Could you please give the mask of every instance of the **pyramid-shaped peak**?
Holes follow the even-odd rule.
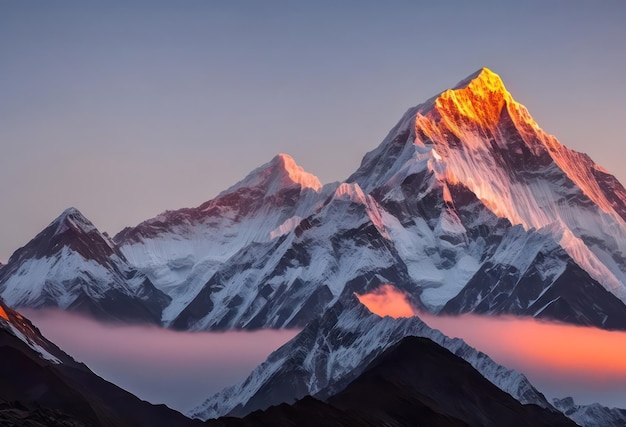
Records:
[[[303,188],[311,188],[317,191],[321,189],[322,185],[318,178],[314,175],[306,171],[299,165],[295,161],[289,154],[280,153],[272,160],[277,163],[293,182],[302,185]]]
[[[488,68],[483,67],[458,83],[452,90],[470,89],[477,90],[477,89],[486,90],[485,89],[496,92],[507,92],[503,82],[500,76]]]
[[[322,188],[322,184],[316,176],[306,171],[300,166],[295,161],[291,156],[282,153],[275,156],[272,160],[249,173],[244,179],[220,194],[231,193],[241,188],[260,187],[264,188],[267,195],[273,194],[284,188],[292,187],[298,185],[303,189],[310,189],[318,191]]]
[[[49,227],[56,227],[55,234],[60,234],[70,229],[87,233],[93,231],[97,231],[97,229],[76,207],[70,207],[62,212],[50,225]]]
[[[451,127],[456,128],[460,125],[459,118],[466,124],[473,124],[485,128],[492,128],[499,122],[501,113],[507,104],[516,104],[512,97],[506,89],[499,75],[486,68],[482,68],[460,82],[456,86],[441,93],[434,101],[434,107],[441,117],[445,118],[449,123]]]
[[[24,246],[15,251],[2,269],[12,269],[28,259],[39,259],[52,256],[68,248],[72,251],[79,253],[85,259],[98,259],[102,260],[111,255],[116,251],[111,240],[103,236],[93,224],[77,208],[68,208]],[[103,261],[102,264],[109,261]]]
[[[70,207],[66,209],[59,215],[58,219],[62,219],[69,217],[84,218],[84,215],[76,208],[74,207]]]
[[[283,153],[279,153],[269,162],[270,164],[281,165],[285,167],[288,165],[297,165],[294,159],[290,155]]]

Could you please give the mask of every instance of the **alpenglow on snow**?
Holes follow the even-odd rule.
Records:
[[[111,240],[89,227],[53,246],[39,245],[38,238],[16,252],[0,271],[0,295],[18,307],[52,306],[106,316],[112,298],[124,299],[126,307],[143,307],[141,318],[182,330],[211,330],[302,327],[348,292],[366,293],[386,282],[408,293],[414,306],[435,313],[475,313],[524,315],[610,329],[626,329],[626,190],[615,178],[582,153],[574,152],[540,129],[525,108],[514,100],[497,74],[483,68],[455,86],[408,110],[379,146],[365,155],[359,168],[345,182],[324,185],[283,153],[255,170],[238,183],[198,207],[169,211],[122,231]],[[76,244],[91,240],[89,256]],[[123,317],[127,311],[109,317]]]

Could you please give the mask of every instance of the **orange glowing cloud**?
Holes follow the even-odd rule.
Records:
[[[389,316],[394,318],[405,317],[410,317],[416,315],[408,300],[407,295],[390,284],[384,284],[379,287],[370,293],[361,295],[355,294],[361,303],[367,307],[371,312],[382,317]]]
[[[409,301],[406,294],[388,283],[373,291],[356,297],[372,312],[380,316],[403,317],[417,315],[430,326],[439,330],[448,336],[461,338],[473,347],[487,354],[498,363],[525,374],[535,386],[549,397],[573,396],[578,403],[588,404],[598,401],[609,406],[625,407],[626,381],[626,332],[605,330],[510,316],[480,316],[476,315],[440,316],[415,311]]]
[[[495,359],[504,361],[513,367],[525,371],[535,371],[550,376],[556,371],[576,373],[578,377],[585,377],[589,380],[598,381],[619,377],[626,382],[626,333],[593,328],[545,322],[527,318],[500,317],[496,318],[470,315],[455,317],[439,317],[420,313],[421,318],[431,326],[439,329],[447,335],[460,337],[473,346],[487,353]]]
[[[455,317],[441,317],[420,313],[420,317],[430,326],[438,329],[448,336],[462,338],[470,345],[484,352],[500,364],[524,373],[535,386],[549,397],[573,396],[578,403],[588,404],[598,402],[608,406],[625,407],[626,389],[626,332],[602,330],[595,328],[552,323],[529,318],[497,317],[466,315]]]

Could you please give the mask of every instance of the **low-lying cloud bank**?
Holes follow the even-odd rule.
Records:
[[[589,327],[581,327],[526,318],[467,315],[448,317],[441,317],[419,312],[412,308],[405,294],[391,285],[383,285],[371,294],[357,296],[374,313],[382,316],[403,317],[416,314],[428,324],[449,336],[462,338],[470,345],[482,351],[504,366],[523,372],[537,388],[549,397],[559,397],[572,396],[579,403],[589,403],[598,402],[607,406],[626,407],[626,332],[605,330]]]
[[[56,310],[21,310],[41,331],[48,338],[77,360],[83,362],[99,375],[144,399],[153,403],[164,403],[180,412],[189,410],[217,391],[242,380],[273,351],[297,334],[297,330],[210,333],[206,332],[191,333],[174,331],[152,326],[114,326],[73,314]]]
[[[177,332],[156,327],[134,326],[112,326],[73,314],[52,310],[23,310],[45,335],[76,359],[85,363],[98,374],[150,402],[161,403],[182,411],[190,409],[213,393],[242,380],[273,351],[296,335],[298,331],[276,331],[268,330],[253,332],[197,333]],[[599,402],[607,406],[626,407],[626,333],[545,322],[527,318],[474,316],[440,317],[415,312],[405,294],[390,285],[384,285],[373,293],[358,297],[372,312],[382,316],[404,317],[417,314],[431,326],[450,336],[463,338],[470,345],[486,353],[499,363],[522,372],[548,397],[573,396],[578,403]]]

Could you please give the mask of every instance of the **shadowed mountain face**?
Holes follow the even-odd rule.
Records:
[[[144,401],[97,376],[84,365],[75,361],[52,343],[45,339],[29,321],[0,302],[0,352],[3,356],[0,368],[0,420],[3,426],[108,426],[187,426],[202,425],[162,405],[153,405]]]
[[[375,359],[363,373],[342,391],[323,402],[309,397],[303,399],[290,406],[285,404],[252,413],[241,420],[224,418],[207,422],[208,426],[306,425],[351,426],[378,426],[383,425],[406,426],[572,426],[577,425],[559,412],[533,405],[523,405],[488,381],[468,363],[427,338],[407,337]]]

